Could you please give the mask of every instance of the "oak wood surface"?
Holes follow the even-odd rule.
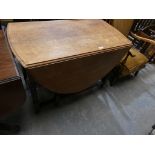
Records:
[[[117,29],[123,34],[126,36],[128,35],[131,28],[133,24],[134,20],[132,19],[115,19],[113,20],[112,21],[112,25]]]
[[[0,30],[0,81],[1,81],[5,80],[4,81],[10,78],[13,78],[17,76],[17,72],[16,71],[15,66],[11,57],[11,54],[9,52],[5,42],[4,36],[2,30]]]
[[[19,110],[20,107],[24,104],[25,98],[26,97],[22,82],[20,78],[16,79],[13,80],[9,81],[8,81],[2,84],[0,84],[0,119],[2,119],[10,115],[18,110]]]
[[[30,22],[8,23],[7,34],[8,38],[12,51],[18,59],[22,65],[26,68],[31,68],[66,60],[73,58],[95,54],[99,52],[107,52],[107,49],[119,48],[129,46],[131,45],[130,41],[122,34],[117,30],[105,22],[101,20],[58,20],[54,21],[48,21]]]
[[[122,34],[117,30],[105,22],[101,20],[58,20],[56,21],[30,22],[18,23],[12,23],[8,25],[7,32],[8,40],[12,51],[19,61],[26,69],[30,73],[31,77],[41,85],[55,92],[64,94],[71,93],[75,93],[83,90],[91,86],[98,80],[104,77],[114,67],[119,63],[121,59],[129,49],[131,46],[131,42]]]
[[[96,81],[101,79],[117,65],[125,54],[126,53],[128,52],[129,48],[128,46],[127,48],[119,49],[100,54],[93,55],[81,58],[57,63],[51,65],[34,68],[28,70],[31,75],[36,81],[36,82],[54,92],[63,94],[74,93],[79,92],[95,84]]]
[[[25,97],[25,93],[22,82],[12,58],[11,54],[8,49],[6,44],[4,35],[2,31],[0,31],[0,119],[3,119],[1,118],[6,117],[14,112],[24,103]]]
[[[135,72],[139,70],[144,67],[144,66],[148,61],[147,57],[144,55],[137,49],[133,47],[130,49],[130,53],[134,56],[129,55],[126,61],[124,62],[126,63],[123,63],[124,68],[122,72],[122,76],[125,76]]]

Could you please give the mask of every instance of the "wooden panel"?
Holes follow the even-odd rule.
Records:
[[[94,84],[98,80],[104,77],[112,68],[118,64],[121,59],[129,49],[129,47],[112,51],[108,51],[105,53],[84,57],[80,59],[76,59],[59,63],[56,63],[51,65],[43,66],[38,68],[30,69],[29,71],[34,80],[38,82],[41,85],[55,92],[60,93],[66,94],[69,93],[73,93],[81,91],[89,87]]]
[[[21,79],[19,77],[19,79],[8,81],[2,84],[0,84],[0,118],[5,117],[6,117],[16,111],[20,108],[22,104],[24,104],[25,97],[25,93],[22,83]]]
[[[3,33],[4,32],[0,31],[0,118],[5,117],[9,115],[13,112],[17,110],[24,102],[25,96],[24,88],[23,87],[22,82],[17,71],[14,63],[5,42]]]
[[[63,61],[67,59],[76,58],[80,56],[84,56],[93,54],[97,54],[99,52],[105,52],[109,49],[124,47],[131,45],[130,41],[114,28],[105,22],[101,20],[58,20],[56,21],[47,21],[15,23],[9,23],[7,30],[8,39],[13,52],[21,63],[25,68],[29,68],[36,67],[57,62],[62,60]]]
[[[17,76],[17,72],[16,71],[15,66],[11,57],[11,55],[8,50],[5,42],[4,37],[2,30],[0,30],[0,81],[3,80],[5,80],[9,78],[13,78],[13,77]]]
[[[122,33],[126,36],[127,36],[130,30],[134,20],[132,19],[114,19],[112,23],[112,25],[116,28]]]
[[[139,70],[143,67],[144,67],[144,66],[148,61],[147,57],[140,52],[140,51],[133,47],[130,49],[131,54],[135,56],[133,57],[130,55],[129,55],[127,60],[124,64],[125,68],[123,70],[122,75],[130,75],[128,74],[133,73]]]

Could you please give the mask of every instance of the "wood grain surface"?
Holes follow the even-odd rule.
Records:
[[[10,78],[12,78],[16,76],[17,76],[17,72],[16,71],[15,66],[11,57],[11,54],[9,52],[5,42],[4,36],[2,30],[0,30],[0,81],[6,80]]]
[[[8,81],[2,84],[0,84],[0,119],[4,118],[12,114],[21,108],[22,105],[24,104],[26,96],[21,79],[19,78],[17,79],[16,77],[16,79]]]
[[[16,67],[13,61],[11,54],[8,49],[6,44],[4,35],[2,31],[0,31],[0,118],[7,117],[21,107],[21,106],[24,102],[25,98],[25,93],[21,79],[16,69]]]
[[[20,23],[10,23],[7,29],[7,34],[8,38],[12,51],[19,61],[26,69],[30,74],[33,79],[41,85],[55,92],[65,94],[71,93],[75,93],[83,90],[89,87],[94,84],[98,80],[104,77],[114,67],[119,63],[121,59],[129,49],[131,46],[131,42],[122,34],[117,30],[105,22],[101,20],[60,20],[55,21],[32,22]]]
[[[74,93],[79,92],[95,84],[96,81],[101,79],[109,72],[119,63],[121,59],[129,49],[129,46],[128,48],[118,49],[110,52],[110,51],[105,53],[93,55],[81,58],[57,63],[50,65],[34,68],[28,70],[31,75],[36,81],[36,82],[54,92],[55,92],[63,94]]]
[[[128,35],[131,28],[133,24],[134,20],[132,19],[115,19],[113,20],[112,21],[112,25],[117,29],[123,34],[126,36]]]
[[[7,34],[8,38],[12,51],[18,59],[22,65],[26,68],[31,68],[66,60],[79,57],[98,53],[99,52],[105,52],[109,49],[118,48],[131,45],[130,41],[122,34],[117,30],[105,22],[101,20],[57,20],[55,21],[49,21],[29,22],[9,23],[7,30]]]

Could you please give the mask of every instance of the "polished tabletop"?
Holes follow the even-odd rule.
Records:
[[[74,59],[78,57],[82,57],[87,55],[91,55],[95,54],[99,52],[107,52],[112,50],[110,49],[122,48],[126,46],[130,46],[131,45],[130,41],[117,30],[113,27],[107,23],[102,20],[58,20],[54,21],[44,21],[9,23],[7,29],[7,35],[10,46],[14,54],[20,62],[25,68],[31,68],[49,64],[66,60],[70,59]]]
[[[0,32],[0,84],[3,81],[13,78],[17,76],[17,74],[14,63],[13,64],[13,60],[10,53],[9,53],[5,40],[4,35],[1,29]]]

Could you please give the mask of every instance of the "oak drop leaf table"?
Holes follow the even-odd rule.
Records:
[[[54,92],[62,94],[67,94],[79,92],[93,85],[97,81],[101,79],[115,67],[119,63],[121,59],[129,49],[131,47],[131,43],[126,37],[113,27],[104,21],[102,20],[57,20],[53,21],[43,21],[11,23],[8,24],[7,31],[8,42],[13,53],[22,66],[29,74],[33,80],[42,86]]]

